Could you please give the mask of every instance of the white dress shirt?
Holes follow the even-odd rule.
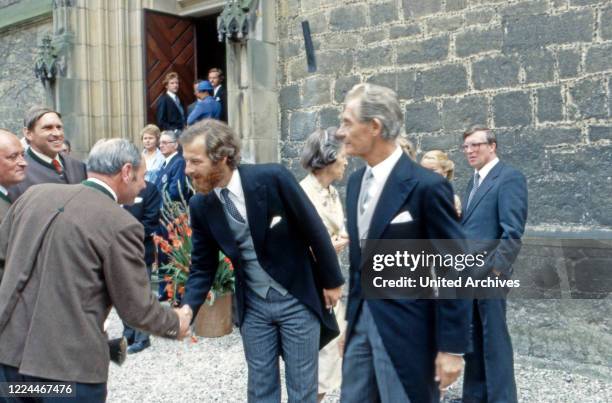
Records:
[[[109,185],[102,181],[96,178],[88,178],[87,181],[95,183],[99,185],[109,192],[112,195],[113,199],[117,202],[118,200],[117,196],[115,192]]]
[[[44,154],[41,153],[37,151],[32,147],[30,147],[31,151],[39,158],[45,162],[52,165],[52,163],[53,159]],[[59,162],[63,168],[63,164],[59,156],[59,154],[57,154],[54,159]]]
[[[6,196],[8,196],[8,192],[7,190],[4,186],[0,185],[0,193],[1,193]]]
[[[478,173],[480,178],[479,183],[479,185],[483,183],[484,180],[488,174],[495,166],[499,161],[499,160],[498,156],[496,158],[486,164],[479,170],[475,170],[475,174],[476,172]]]

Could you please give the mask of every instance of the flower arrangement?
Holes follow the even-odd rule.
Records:
[[[180,201],[172,201],[164,191],[164,200],[161,217],[161,222],[167,232],[167,239],[158,235],[154,235],[154,241],[157,248],[167,255],[169,259],[167,263],[158,268],[158,281],[164,280],[167,284],[165,290],[172,304],[177,305],[184,293],[191,263],[192,241],[192,230],[190,226],[188,204],[182,196]],[[234,291],[235,278],[232,262],[220,251],[219,256],[219,262],[213,283],[206,299],[207,304],[212,305],[218,297]]]

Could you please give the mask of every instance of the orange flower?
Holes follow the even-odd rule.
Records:
[[[209,291],[207,295],[206,300],[208,301],[212,299],[212,293]]]
[[[172,246],[176,249],[180,249],[182,246],[182,241],[178,239],[174,239],[172,243]]]
[[[185,233],[187,237],[191,237],[192,235],[192,230],[191,228],[187,228],[185,232]]]
[[[185,289],[186,288],[182,285],[178,287],[178,294],[180,295],[184,295]]]
[[[168,275],[165,275],[164,277],[164,281],[169,282],[171,281],[172,277]]]
[[[174,228],[173,224],[172,223],[168,223],[166,226],[166,228],[168,232],[172,232]]]
[[[197,343],[198,340],[196,336],[192,335],[191,338],[191,343]]]
[[[174,219],[174,223],[177,227],[178,226],[181,224],[181,221],[179,217],[178,217]]]

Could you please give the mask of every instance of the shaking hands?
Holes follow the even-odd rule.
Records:
[[[188,305],[185,305],[180,308],[175,308],[174,310],[178,316],[180,325],[179,328],[179,334],[177,335],[177,339],[180,340],[190,335],[190,324],[193,317],[193,313],[191,309]]]

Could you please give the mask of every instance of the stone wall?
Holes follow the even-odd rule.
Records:
[[[374,82],[396,89],[404,108],[406,132],[422,151],[439,148],[448,151],[457,165],[455,188],[461,192],[471,174],[458,147],[463,129],[476,122],[488,125],[497,132],[501,158],[520,168],[528,178],[530,195],[528,225],[531,230],[609,229],[612,222],[612,205],[609,201],[612,190],[612,117],[611,113],[612,95],[612,5],[610,1],[578,0],[503,1],[495,0],[386,0],[376,1],[284,0],[279,2],[279,87],[282,160],[300,177],[304,175],[298,163],[303,140],[317,126],[337,125],[344,94],[357,82]],[[318,70],[314,75],[307,72],[301,26],[303,20],[309,20],[316,51]]]
[[[26,25],[20,25],[0,32],[0,82],[0,127],[6,128],[17,134],[21,134],[24,112],[34,104],[44,104],[46,100],[44,88],[40,81],[36,79],[33,71],[37,52],[37,47],[42,37],[53,30],[51,18],[40,21],[33,22]]]

